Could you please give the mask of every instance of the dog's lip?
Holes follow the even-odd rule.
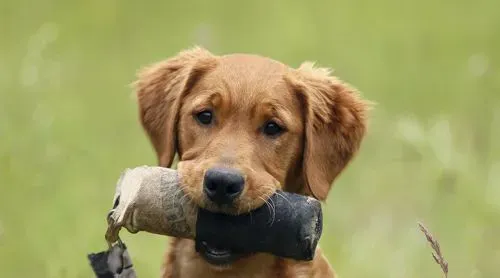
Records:
[[[202,256],[204,260],[213,265],[218,266],[222,266],[229,265],[238,259],[246,256],[247,254],[236,252],[228,248],[222,247],[217,246],[217,247],[210,245],[207,241],[202,241],[198,252]]]

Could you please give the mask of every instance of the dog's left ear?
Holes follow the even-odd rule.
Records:
[[[350,161],[359,148],[366,131],[367,114],[369,107],[368,102],[362,100],[357,91],[338,79],[330,75],[330,70],[323,68],[315,68],[312,63],[306,62],[297,69],[292,70],[286,77],[287,82],[298,96],[304,106],[305,128],[305,138],[303,158],[303,176],[306,184],[305,193],[310,194],[320,200],[325,200],[334,180]]]

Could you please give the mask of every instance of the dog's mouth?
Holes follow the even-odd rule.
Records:
[[[226,266],[231,264],[235,261],[249,255],[239,252],[237,252],[228,248],[211,244],[203,240],[200,244],[196,244],[196,251],[201,255],[204,260],[210,264],[217,266]]]

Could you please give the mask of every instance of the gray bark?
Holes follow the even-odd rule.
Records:
[[[108,216],[109,229],[106,234],[106,238],[109,243],[117,242],[118,238],[118,234],[121,227],[125,227],[129,232],[134,233],[142,231],[175,237],[189,238],[194,239],[196,226],[197,208],[181,188],[177,171],[171,169],[160,167],[141,166],[136,168],[124,170],[117,184],[114,199],[114,205]]]

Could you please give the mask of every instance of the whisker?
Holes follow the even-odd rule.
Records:
[[[249,200],[247,204],[248,205],[248,209],[250,216],[250,223],[253,223],[252,214],[251,207],[251,203]]]
[[[182,194],[181,198],[179,198],[179,204],[182,204],[186,199],[190,199],[188,195],[184,192],[183,192],[182,188],[179,188],[176,192],[173,197],[175,198],[173,198],[174,200],[174,204],[177,198],[180,193]]]
[[[283,198],[285,200],[291,205],[292,205],[291,201],[285,196],[281,193],[277,191],[274,193],[278,194],[276,195],[279,196]]]
[[[167,196],[171,199],[171,206],[174,207],[175,207],[176,203],[176,197],[180,191],[182,189],[178,188],[177,188],[171,196]]]
[[[186,194],[182,196],[179,201],[180,203],[181,204],[185,202],[187,199],[187,202],[191,202],[191,199],[186,195],[188,194]]]
[[[236,213],[238,216],[240,214],[242,210],[242,206],[238,206]]]
[[[259,198],[264,201],[264,202],[268,208],[270,212],[270,216],[273,216],[271,217],[271,221],[270,225],[272,225],[274,223],[275,217],[275,208],[270,204],[272,203],[270,203],[261,197],[259,195],[258,199]]]
[[[272,199],[270,199],[268,200],[272,203],[273,211],[273,216],[272,220],[271,225],[274,223],[276,212],[276,205]]]

